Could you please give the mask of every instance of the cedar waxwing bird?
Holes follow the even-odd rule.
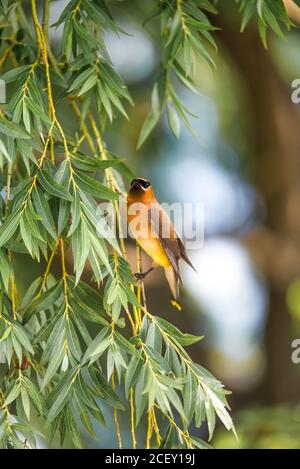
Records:
[[[149,181],[143,178],[138,178],[133,180],[127,198],[127,215],[129,232],[136,240],[145,252],[152,258],[153,262],[152,266],[147,272],[135,274],[136,278],[142,279],[157,266],[163,267],[172,293],[175,305],[177,305],[179,281],[181,282],[179,267],[179,260],[182,259],[195,270],[191,262],[187,256],[183,243],[176,233],[173,225],[168,215],[159,204],[155,196],[151,185]]]

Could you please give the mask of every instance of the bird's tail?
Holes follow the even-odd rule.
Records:
[[[172,266],[170,265],[164,268],[164,269],[166,277],[168,282],[174,299],[177,300],[178,298],[179,289],[178,286],[178,277],[175,272]]]
[[[178,302],[179,290],[179,277],[172,266],[171,265],[164,268],[165,274],[170,287],[172,293],[172,297],[171,304],[179,310],[181,310],[181,306]]]

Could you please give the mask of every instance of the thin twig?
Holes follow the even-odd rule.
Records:
[[[133,449],[136,449],[136,441],[135,428],[135,424],[134,405],[134,391],[132,387],[130,390],[130,404],[131,422],[131,429],[132,441],[132,445]]]

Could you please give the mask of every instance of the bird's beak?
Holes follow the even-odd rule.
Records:
[[[134,179],[131,184],[131,188],[136,187],[140,187],[140,183],[139,182],[137,179]]]

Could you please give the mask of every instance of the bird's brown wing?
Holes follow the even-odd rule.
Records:
[[[158,238],[173,268],[177,278],[181,281],[181,280],[178,262],[181,256],[180,247],[178,243],[178,239],[174,235],[174,229],[170,220],[167,214],[160,208],[158,204],[152,204],[151,208],[148,212],[149,220],[153,235]],[[166,230],[168,234],[171,236],[166,236]]]
[[[185,247],[182,241],[178,236],[176,233],[177,239],[177,240],[180,252],[180,257],[196,272],[197,272],[195,268],[188,257],[186,253]]]
[[[182,241],[178,235],[175,231],[170,219],[164,210],[157,204],[152,204],[151,208],[148,213],[151,226],[154,234],[158,237],[163,248],[180,281],[181,281],[178,263],[181,257],[196,273],[196,270],[188,257],[186,253],[185,247]],[[163,236],[163,226],[168,227],[170,236]]]

